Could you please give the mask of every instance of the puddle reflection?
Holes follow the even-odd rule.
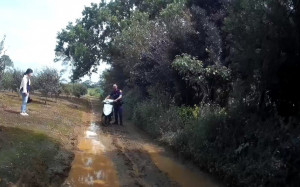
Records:
[[[107,186],[112,187],[119,186],[118,182],[118,178],[112,162],[112,161],[103,155],[105,151],[105,146],[101,142],[97,133],[100,129],[92,122],[90,126],[85,133],[85,136],[80,138],[79,141],[78,147],[80,151],[76,152],[74,161],[73,161],[71,170],[67,179],[65,183],[68,186],[75,186],[73,187],[82,186]]]

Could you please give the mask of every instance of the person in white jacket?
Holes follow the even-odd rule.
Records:
[[[24,74],[24,75],[21,82],[20,89],[20,94],[22,95],[22,99],[21,112],[20,114],[23,116],[28,116],[28,114],[26,112],[27,103],[29,95],[29,89],[31,84],[30,79],[31,75],[32,77],[33,71],[33,70],[29,68]]]

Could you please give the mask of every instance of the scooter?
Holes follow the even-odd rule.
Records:
[[[110,124],[113,114],[113,104],[114,100],[110,99],[106,99],[102,102],[104,103],[102,116],[102,120],[101,120],[103,125],[106,126],[108,126]]]

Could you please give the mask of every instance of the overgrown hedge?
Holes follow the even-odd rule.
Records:
[[[240,106],[232,107],[231,111],[226,111],[218,106],[209,105],[198,107],[181,107],[171,106],[164,108],[157,100],[147,100],[137,105],[134,111],[133,119],[135,124],[163,143],[170,146],[175,150],[193,161],[200,167],[218,176],[222,179],[230,186],[298,186],[300,183],[300,175],[299,171],[300,165],[300,129],[295,119],[290,119],[286,121],[275,115],[263,121],[258,113],[252,113],[252,108]]]

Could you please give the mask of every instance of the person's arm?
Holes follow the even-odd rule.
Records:
[[[104,99],[109,99],[110,97],[110,95],[109,95]]]
[[[113,100],[116,102],[122,98],[122,95],[120,95],[117,99]]]
[[[122,98],[122,91],[120,91],[120,96],[116,99],[113,101],[116,102]]]
[[[28,93],[27,92],[27,81],[28,81],[27,77],[24,76],[22,80],[23,82],[23,94],[24,92],[27,96]]]

